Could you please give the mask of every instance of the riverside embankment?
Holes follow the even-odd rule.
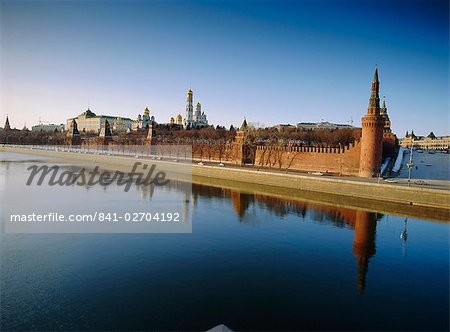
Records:
[[[360,179],[349,179],[341,177],[320,177],[235,167],[223,167],[192,164],[192,181],[196,183],[229,188],[252,193],[259,193],[278,196],[283,198],[305,200],[335,205],[354,207],[384,213],[389,213],[407,216],[424,218],[441,221],[448,221],[450,216],[450,190],[421,187],[408,187],[403,185],[388,183],[378,183]],[[78,164],[94,164],[106,168],[129,167],[137,160],[133,157],[90,154],[83,154],[71,152],[35,150],[2,146],[0,151],[41,155]],[[148,160],[154,163],[161,163],[167,165],[178,164],[170,161]]]

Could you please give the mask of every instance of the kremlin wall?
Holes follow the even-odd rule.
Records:
[[[385,99],[380,107],[378,70],[376,67],[373,79],[367,112],[362,118],[361,136],[348,145],[334,144],[309,144],[299,141],[295,143],[285,143],[281,138],[274,142],[268,142],[256,137],[254,131],[247,124],[246,119],[232,139],[195,139],[182,141],[166,138],[172,136],[175,131],[183,131],[187,134],[196,128],[208,128],[208,122],[199,102],[194,112],[193,91],[189,89],[187,95],[184,121],[179,114],[176,120],[172,117],[168,125],[158,125],[146,107],[143,117],[139,115],[137,120],[122,119],[105,116],[97,116],[89,110],[77,117],[68,119],[65,144],[74,146],[93,145],[105,145],[110,146],[138,144],[152,145],[152,149],[157,155],[160,148],[163,152],[164,146],[171,145],[187,144],[192,145],[192,160],[218,162],[239,165],[252,165],[258,168],[270,168],[282,170],[290,170],[356,176],[367,178],[379,176],[381,169],[383,150],[383,146],[389,146],[392,152],[397,146],[397,139],[391,130]],[[157,131],[164,126],[170,135],[165,136]],[[130,139],[133,132],[140,137],[140,143]],[[126,135],[125,139],[119,140],[117,135]],[[8,119],[5,129],[10,131]],[[164,155],[164,157],[177,157]]]
[[[376,176],[380,173],[382,160],[382,150],[384,144],[396,145],[396,136],[392,132],[385,102],[380,108],[378,69],[375,70],[367,114],[362,117],[362,138],[347,146],[329,147],[324,146],[284,145],[254,145],[246,139],[248,132],[248,127],[245,120],[236,135],[234,142],[222,149],[199,145],[193,145],[193,158],[202,160],[228,162],[239,164],[251,164],[258,167],[263,167],[313,172],[319,172],[357,176],[368,178]]]

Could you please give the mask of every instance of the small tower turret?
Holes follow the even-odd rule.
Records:
[[[391,128],[391,124],[389,116],[387,110],[385,97],[383,95],[382,107],[381,105],[380,113],[384,120],[384,127],[383,132],[385,136],[388,134],[389,134],[392,132]]]
[[[182,126],[183,124],[183,120],[181,114],[178,114],[176,118],[176,123],[178,126]]]
[[[196,110],[194,114],[194,118],[195,126],[200,127],[198,126],[202,126],[202,119],[201,115],[202,115],[201,109],[201,105],[200,102],[197,102],[196,106]]]
[[[109,122],[105,118],[105,120],[102,124],[98,139],[98,144],[101,145],[108,145],[108,144],[112,139],[112,134]]]
[[[253,147],[246,141],[246,135],[248,131],[248,126],[245,118],[240,128],[236,133],[233,144],[233,146],[235,157],[235,163],[242,165],[247,161],[254,159]]]
[[[6,116],[5,127],[4,125],[4,130],[11,130],[11,129],[8,116]]]
[[[155,129],[156,126],[153,120],[149,123],[148,130],[145,142],[146,145],[155,145],[157,142],[156,134]]]
[[[66,144],[69,145],[80,145],[81,143],[81,137],[77,127],[77,123],[75,119],[72,119],[72,121],[68,131],[66,135]]]

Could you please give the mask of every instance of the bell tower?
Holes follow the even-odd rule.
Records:
[[[370,178],[376,176],[380,173],[382,158],[382,147],[383,137],[384,119],[380,112],[379,84],[377,67],[376,67],[371,89],[371,94],[367,114],[362,117],[362,127],[361,148],[359,174],[360,177]]]
[[[185,111],[186,111],[185,125],[185,129],[189,129],[194,127],[194,120],[193,101],[193,92],[190,88],[187,93],[186,103],[186,107]]]

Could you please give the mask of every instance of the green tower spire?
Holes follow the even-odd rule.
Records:
[[[240,128],[240,131],[245,131],[247,129],[248,125],[246,120],[244,116],[244,120]]]
[[[373,80],[371,90],[371,94],[369,102],[368,114],[379,115],[380,113],[380,107],[379,90],[378,69],[378,67],[376,66]]]
[[[373,80],[374,83],[379,83],[378,74],[378,68],[376,64],[376,66]]]

